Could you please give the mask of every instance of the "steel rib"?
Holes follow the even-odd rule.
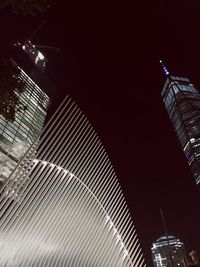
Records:
[[[24,250],[18,253],[18,262],[22,266],[66,266],[93,266],[94,262],[99,266],[133,266],[132,262],[136,262],[134,266],[142,266],[143,262],[135,232],[133,228],[125,201],[112,166],[99,138],[85,117],[70,99],[66,105],[60,109],[59,116],[66,119],[61,126],[61,120],[57,119],[55,127],[50,130],[45,129],[37,155],[39,160],[30,172],[31,163],[22,164],[20,171],[24,172],[25,179],[22,183],[27,183],[24,187],[21,202],[10,206],[3,221],[0,221],[0,230],[7,229],[9,235],[6,242],[11,242],[11,248],[15,249],[14,240],[22,237],[31,242],[30,230],[34,236],[34,249],[30,252],[27,246],[26,251],[29,256],[25,257]],[[59,242],[56,250],[50,250],[44,253],[38,248],[39,236],[45,239],[48,234],[48,244],[50,248],[56,244],[54,240],[57,235]],[[93,215],[90,219],[86,216],[83,224],[79,224],[80,218],[79,211]],[[104,223],[108,215],[112,223],[112,227]],[[63,174],[70,177],[70,184],[66,178],[64,183],[62,179]],[[67,244],[68,240],[74,245],[72,249]],[[62,230],[67,234],[67,238],[62,237]],[[50,161],[42,168],[44,160]],[[44,226],[44,222],[46,226],[42,235],[40,234]],[[39,257],[35,260],[35,252]],[[74,222],[77,228],[72,228]],[[73,256],[79,250],[77,257]],[[54,212],[59,215],[55,218]],[[69,254],[64,251],[68,248]],[[40,206],[39,200],[43,201]],[[65,227],[68,220],[69,225]],[[55,201],[51,201],[52,196]],[[9,201],[5,201],[7,206]],[[30,223],[30,229],[27,228]],[[82,242],[77,244],[78,240]]]

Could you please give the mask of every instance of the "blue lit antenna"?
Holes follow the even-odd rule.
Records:
[[[170,73],[169,72],[167,68],[161,59],[160,61],[159,61],[161,65],[165,75],[168,76],[169,76]]]

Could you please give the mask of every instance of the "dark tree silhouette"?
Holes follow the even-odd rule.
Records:
[[[26,106],[21,103],[19,99],[19,94],[23,91],[25,87],[25,83],[19,78],[20,72],[21,72],[19,68],[17,68],[11,59],[7,59],[5,60],[1,60],[0,63],[0,114],[7,120],[11,122],[15,121],[15,114],[26,109]]]
[[[50,0],[0,0],[0,8],[11,8],[12,12],[19,15],[31,15],[33,16],[38,14],[39,13],[44,13],[50,6],[49,4]]]

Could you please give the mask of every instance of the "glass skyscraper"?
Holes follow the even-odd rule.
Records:
[[[162,98],[164,102],[167,111],[182,148],[184,152],[189,165],[195,179],[196,184],[200,184],[200,94],[193,85],[188,78],[170,76],[167,71],[167,78],[164,87],[162,91]]]
[[[151,247],[153,262],[155,267],[176,267],[174,266],[186,267],[187,258],[183,242],[182,242],[174,236],[170,235],[168,236],[162,236],[155,241],[152,245],[152,249]]]
[[[21,104],[27,108],[23,110],[15,113],[15,120],[12,122],[7,120],[0,114],[0,188],[5,182],[12,173],[16,166],[19,164],[23,157],[30,148],[34,142],[40,135],[43,128],[49,102],[49,98],[45,92],[22,70],[14,60],[11,61],[13,65],[20,70],[20,73],[18,79],[21,79],[24,83],[24,89],[22,93],[15,92],[18,96]]]

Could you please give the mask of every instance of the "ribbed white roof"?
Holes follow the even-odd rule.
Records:
[[[17,197],[14,201],[2,195],[0,201],[1,208],[0,233],[0,266],[53,266],[80,266],[91,267],[100,266],[104,267],[131,266],[145,266],[140,247],[131,218],[115,173],[108,157],[96,133],[84,115],[72,100],[67,97],[63,102],[48,126],[44,131],[36,157],[34,153],[34,145],[4,188],[11,188]],[[36,159],[30,161],[31,157]]]

